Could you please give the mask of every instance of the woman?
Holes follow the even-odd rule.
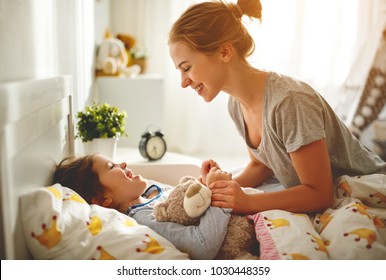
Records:
[[[239,132],[244,139],[249,151],[250,161],[242,171],[234,177],[234,181],[219,181],[211,184],[213,206],[232,208],[233,212],[247,214],[273,209],[279,209],[295,212],[313,212],[322,210],[330,206],[333,200],[333,180],[342,175],[357,175],[377,173],[386,173],[386,164],[376,155],[365,148],[351,133],[326,102],[315,90],[305,83],[294,78],[255,68],[247,62],[247,57],[254,51],[254,42],[241,21],[243,15],[253,18],[261,19],[261,3],[257,0],[240,0],[235,4],[220,1],[199,3],[188,8],[172,26],[169,36],[169,52],[176,67],[181,73],[181,87],[192,87],[206,102],[210,102],[222,91],[229,94],[228,110]],[[246,194],[240,187],[257,187],[274,174],[286,189],[282,191],[260,194]],[[209,170],[212,166],[208,160],[203,165],[203,170]]]

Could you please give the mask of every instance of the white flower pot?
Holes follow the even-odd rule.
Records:
[[[88,153],[100,153],[108,157],[113,160],[114,160],[116,149],[118,139],[116,138],[96,138],[91,141],[87,143],[87,149]]]

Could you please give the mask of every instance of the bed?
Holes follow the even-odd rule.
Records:
[[[0,231],[0,259],[170,259],[186,260],[190,257],[178,250],[167,240],[149,228],[139,224],[129,217],[114,210],[87,204],[80,196],[70,189],[59,184],[51,185],[52,174],[55,166],[63,157],[74,153],[74,137],[71,100],[72,83],[69,75],[40,80],[26,80],[0,84],[0,179],[0,204],[1,208]],[[260,259],[386,259],[386,180],[384,175],[370,175],[359,177],[342,176],[334,185],[335,198],[333,207],[315,215],[306,215],[277,210],[266,211],[248,216],[255,224],[256,237],[260,244]],[[138,164],[131,167],[135,172],[161,184],[174,185],[179,177],[199,174],[199,167],[193,164],[163,165],[142,165]]]

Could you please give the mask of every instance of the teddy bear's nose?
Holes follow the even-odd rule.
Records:
[[[190,198],[196,195],[201,189],[202,188],[201,185],[197,184],[195,184],[191,186],[187,189],[186,193],[186,197],[189,198]]]

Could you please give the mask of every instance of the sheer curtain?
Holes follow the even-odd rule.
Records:
[[[262,0],[263,12],[263,23],[246,20],[246,24],[256,42],[256,49],[249,61],[257,67],[297,77],[307,82],[320,92],[334,108],[338,106],[343,85],[357,57],[365,44],[369,34],[380,31],[384,27],[385,9],[385,0]],[[165,132],[170,150],[206,157],[247,157],[246,149],[227,112],[227,94],[221,94],[211,103],[206,103],[191,89],[181,89],[180,84],[180,74],[175,68],[169,56],[167,44],[167,34],[172,23],[190,4],[202,1],[184,0],[170,0],[164,1],[146,0],[142,2],[141,11],[145,30],[144,41],[149,50],[149,71],[163,74],[165,86]],[[371,61],[373,57],[366,58]]]

